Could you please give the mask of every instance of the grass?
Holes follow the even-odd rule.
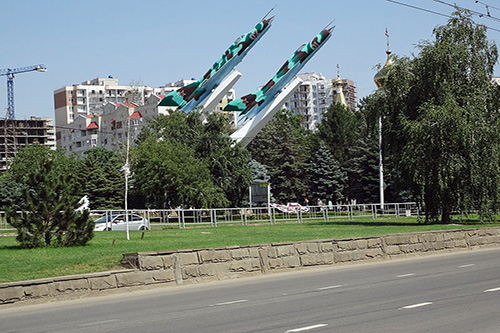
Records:
[[[123,253],[159,251],[194,248],[204,248],[226,246],[320,239],[357,237],[412,232],[500,226],[500,223],[484,224],[469,221],[468,224],[454,225],[427,225],[417,223],[415,218],[389,218],[376,220],[359,218],[355,221],[339,220],[328,222],[314,222],[295,224],[236,226],[223,226],[215,228],[169,229],[145,231],[143,240],[141,231],[130,231],[130,240],[126,241],[126,232],[98,232],[88,245],[68,248],[57,248],[21,249],[13,236],[0,236],[0,283],[110,270],[119,268]]]

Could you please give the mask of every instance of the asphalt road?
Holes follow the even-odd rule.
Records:
[[[385,262],[318,269],[237,280],[187,286],[155,288],[123,294],[52,303],[0,309],[0,332],[121,332],[337,332],[500,332],[500,249],[494,249],[432,256]]]

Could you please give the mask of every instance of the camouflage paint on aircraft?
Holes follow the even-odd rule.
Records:
[[[170,93],[159,103],[159,106],[166,106],[175,107],[185,112],[189,112],[205,98],[211,90],[220,84],[220,83],[229,73],[244,57],[251,48],[269,28],[274,16],[268,19],[264,19],[260,22],[248,33],[239,37],[209,69],[202,78],[188,85]]]
[[[240,119],[245,118],[247,119],[252,118],[264,108],[268,103],[272,101],[277,93],[288,83],[292,80],[298,72],[307,62],[331,36],[332,28],[322,30],[313,40],[308,43],[301,46],[283,65],[270,81],[267,82],[264,86],[254,93],[246,95],[229,103],[224,109],[224,111],[241,111]]]

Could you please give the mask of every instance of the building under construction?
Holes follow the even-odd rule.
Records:
[[[9,164],[19,150],[27,145],[34,144],[38,144],[45,145],[55,150],[56,149],[55,130],[53,120],[50,118],[44,118],[32,117],[26,120],[17,119],[13,120],[5,119],[0,119],[0,172],[6,171]]]

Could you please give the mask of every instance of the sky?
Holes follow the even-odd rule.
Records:
[[[183,1],[161,0],[0,0],[0,10],[3,18],[0,22],[0,69],[44,64],[49,69],[46,73],[32,72],[18,74],[14,80],[15,110],[17,119],[25,119],[31,116],[54,118],[53,91],[62,87],[112,75],[122,86],[134,83],[156,87],[182,79],[200,78],[233,42],[237,37],[250,31],[273,6],[275,18],[270,29],[252,49],[236,68],[244,75],[234,87],[238,97],[254,91],[268,81],[299,46],[309,41],[332,21],[335,26],[332,37],[303,68],[302,73],[318,72],[329,78],[336,78],[338,63],[341,77],[356,82],[358,99],[371,94],[376,88],[373,79],[376,64],[385,63],[386,38],[385,27],[390,33],[390,47],[394,54],[407,57],[418,53],[417,44],[423,40],[433,40],[432,29],[445,24],[449,18],[382,0],[288,0],[254,1],[198,0]],[[500,17],[500,0],[454,0],[458,5],[486,14],[486,4],[492,17]],[[454,9],[433,0],[397,0],[406,4],[449,15]],[[5,117],[7,110],[6,76],[0,78],[0,117]],[[500,30],[500,21],[476,17],[475,21]],[[494,42],[500,41],[500,32],[490,30],[487,37]],[[500,76],[500,67],[496,67],[495,76]]]

